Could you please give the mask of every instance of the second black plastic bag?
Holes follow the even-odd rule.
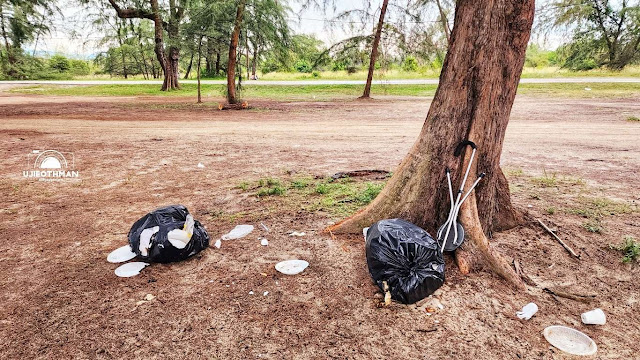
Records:
[[[369,272],[376,283],[383,291],[383,281],[387,282],[392,299],[407,304],[414,303],[432,294],[444,283],[444,262],[436,241],[423,229],[402,219],[390,219],[379,221],[372,225],[366,233],[366,255]]]
[[[153,210],[134,223],[128,235],[128,239],[131,247],[139,258],[152,262],[165,263],[183,260],[201,251],[209,246],[210,238],[203,226],[190,215],[186,207],[182,205],[173,205]]]

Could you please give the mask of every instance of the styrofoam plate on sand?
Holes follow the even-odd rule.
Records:
[[[295,275],[300,273],[308,267],[309,263],[303,260],[289,260],[280,262],[275,265],[275,269],[280,272],[287,275]]]
[[[132,263],[127,263],[120,266],[115,270],[115,274],[120,277],[132,277],[138,275],[142,269],[149,265],[149,263],[141,262],[130,262]]]
[[[544,329],[543,334],[546,340],[555,347],[561,350],[574,355],[594,355],[597,351],[597,345],[592,339],[585,334],[572,328],[557,325],[555,326],[550,326]]]
[[[107,257],[107,261],[111,263],[118,263],[125,262],[134,258],[136,255],[131,249],[129,245],[124,246],[119,248],[111,252]]]

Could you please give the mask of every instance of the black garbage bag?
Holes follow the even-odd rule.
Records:
[[[153,211],[144,216],[134,223],[129,232],[128,237],[129,243],[133,251],[142,259],[152,262],[165,263],[179,261],[183,260],[201,251],[209,246],[210,237],[200,222],[194,220],[193,232],[191,237],[183,248],[179,248],[175,246],[169,241],[168,234],[171,231],[177,229],[183,229],[189,213],[186,207],[182,205],[173,205],[161,208]],[[149,245],[145,255],[140,247],[141,236],[147,228],[147,232],[142,237],[148,239]]]
[[[444,260],[438,248],[437,242],[423,229],[402,219],[389,219],[379,221],[372,225],[366,233],[366,258],[370,274],[377,285],[384,291],[383,281],[387,282],[392,299],[407,304],[414,303],[432,294],[444,283]]]

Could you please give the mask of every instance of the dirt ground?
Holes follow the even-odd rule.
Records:
[[[193,107],[191,99],[46,97],[0,93],[0,198],[0,359],[218,358],[223,359],[366,359],[389,358],[436,359],[570,359],[547,343],[541,333],[549,325],[567,325],[584,332],[598,343],[597,359],[640,359],[640,264],[622,264],[620,252],[608,248],[628,234],[640,240],[640,178],[640,123],[625,120],[630,116],[640,116],[640,99],[576,99],[517,97],[505,142],[502,164],[510,180],[514,204],[551,225],[582,257],[576,260],[538,226],[530,224],[495,235],[493,241],[504,255],[516,260],[529,280],[528,292],[517,292],[486,270],[462,276],[447,257],[447,281],[440,294],[426,304],[379,307],[378,289],[369,280],[361,237],[341,237],[335,240],[322,230],[338,218],[325,211],[307,212],[277,197],[261,198],[237,188],[238,183],[269,177],[288,179],[301,175],[324,177],[340,171],[363,169],[393,170],[415,140],[429,107],[429,99],[406,98],[312,103],[253,102],[251,111],[218,111],[213,104]],[[105,256],[125,243],[130,224],[153,208],[176,203],[184,204],[204,224],[214,241],[239,223],[266,224],[271,231],[256,230],[246,238],[223,242],[221,249],[210,248],[182,263],[151,265],[135,278],[117,278]],[[73,153],[80,181],[44,182],[21,177],[33,149],[53,149]],[[310,267],[297,277],[277,274],[273,264],[292,257],[310,261]],[[600,306],[608,316],[605,326],[583,326],[580,313]],[[529,321],[519,320],[514,313],[531,300],[538,304],[540,311]],[[581,295],[596,295],[586,303],[544,293],[543,287]],[[444,308],[430,315],[424,309],[438,299]],[[600,232],[589,232],[584,224],[596,221]],[[258,236],[269,238],[269,247],[260,246]],[[307,232],[305,237],[288,236],[293,230]],[[148,293],[157,299],[137,305]]]

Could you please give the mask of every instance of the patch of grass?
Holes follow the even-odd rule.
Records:
[[[616,246],[614,245],[610,245],[610,248],[623,252],[623,257],[622,261],[625,263],[629,263],[633,261],[638,261],[640,258],[640,243],[635,241],[635,239],[631,236],[625,236],[623,240],[622,244]]]
[[[603,232],[604,230],[599,220],[589,220],[581,224],[584,229],[590,232],[599,234]]]
[[[301,190],[307,188],[313,180],[311,179],[313,178],[297,178],[299,179],[294,179],[291,183],[291,188],[298,190]]]
[[[556,186],[557,182],[556,174],[555,173],[550,176],[548,176],[545,171],[545,173],[543,176],[530,178],[532,179],[529,180],[536,185],[537,185],[544,188],[548,187],[552,187]]]
[[[627,203],[613,200],[601,197],[594,198],[581,198],[580,202],[581,206],[567,209],[567,213],[580,216],[591,219],[600,219],[605,216],[612,215],[616,215],[632,213],[633,211],[632,207]]]
[[[257,197],[270,196],[281,196],[285,194],[286,193],[286,189],[284,187],[280,186],[275,186],[271,187],[264,187],[259,189],[256,193]]]
[[[152,84],[68,86],[56,85],[48,85],[28,86],[11,89],[11,92],[20,93],[52,95],[89,96],[168,96],[195,97],[197,93],[197,85],[190,83],[183,83],[180,90],[168,91],[160,91],[160,85]],[[277,100],[304,101],[328,101],[341,98],[355,98],[361,95],[363,85],[320,85],[316,84],[306,85],[255,85],[250,83],[244,83],[243,98],[250,99],[258,99],[263,98]],[[640,96],[640,83],[536,83],[534,84],[520,84],[517,94],[548,96],[557,96],[583,98],[604,97],[635,97]],[[383,85],[378,84],[372,87],[372,95],[414,96],[423,97],[432,97],[438,85],[432,84],[417,84]],[[220,84],[202,84],[202,92],[204,99],[213,98],[217,101],[223,101],[225,86]],[[589,87],[591,91],[584,90]]]
[[[629,122],[640,122],[640,117],[634,116],[630,116],[625,119]]]
[[[545,209],[545,212],[549,215],[554,215],[556,212],[556,208],[554,207],[549,207]]]
[[[519,168],[515,169],[512,169],[510,168],[505,170],[505,174],[510,177],[519,177],[524,175],[524,174],[523,170]]]
[[[237,189],[238,188],[244,191],[247,191],[249,187],[249,182],[243,181],[237,185]]]
[[[258,189],[255,195],[259,197],[270,196],[283,196],[286,192],[286,188],[282,184],[280,180],[273,178],[263,178],[258,180]]]
[[[539,194],[537,193],[533,193],[529,195],[530,199],[536,200],[540,200],[541,198]]]

